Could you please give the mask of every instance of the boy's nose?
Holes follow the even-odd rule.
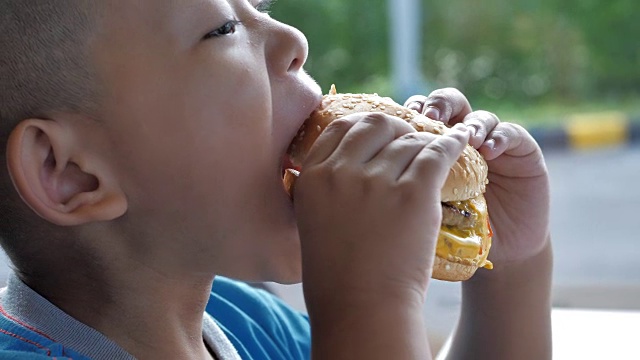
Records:
[[[274,28],[271,32],[266,44],[266,55],[272,74],[284,76],[290,73],[300,71],[307,59],[308,53],[308,43],[306,37],[297,29],[288,25],[275,21],[271,24]]]

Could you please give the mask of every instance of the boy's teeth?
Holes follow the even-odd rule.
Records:
[[[287,169],[284,174],[283,179],[283,184],[286,191],[289,195],[292,200],[294,191],[295,183],[300,174],[299,171],[292,169]]]

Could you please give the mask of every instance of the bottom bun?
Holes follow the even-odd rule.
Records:
[[[433,268],[432,278],[440,280],[454,282],[467,280],[473,276],[478,267],[473,265],[466,265],[449,261],[438,256],[436,256]]]

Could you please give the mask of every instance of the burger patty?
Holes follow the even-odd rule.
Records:
[[[477,215],[467,210],[459,208],[453,204],[449,203],[442,203],[443,214],[442,225],[445,226],[449,226],[461,229],[470,229],[474,228],[477,220]]]

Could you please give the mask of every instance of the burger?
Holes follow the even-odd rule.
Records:
[[[467,145],[463,153],[451,169],[441,193],[442,209],[442,222],[436,246],[436,256],[432,274],[432,278],[448,281],[463,281],[471,278],[478,268],[492,269],[493,265],[487,258],[490,250],[492,233],[484,193],[488,184],[487,175],[488,167],[482,156],[472,147]],[[418,131],[427,131],[441,136],[448,130],[442,122],[429,119],[415,111],[395,103],[392,99],[373,94],[338,94],[334,85],[329,93],[325,95],[321,104],[304,123],[288,149],[290,163],[284,174],[284,184],[289,194],[293,194],[293,188],[302,168],[303,163],[312,145],[318,137],[331,122],[346,115],[361,112],[380,112],[400,118],[408,122]]]

